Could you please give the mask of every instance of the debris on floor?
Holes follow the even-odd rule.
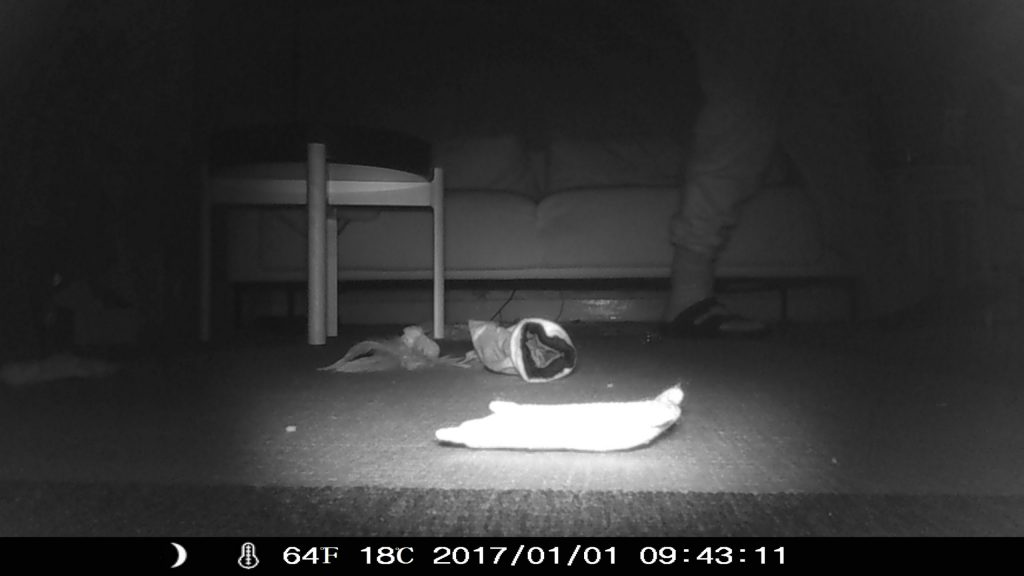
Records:
[[[376,372],[400,369],[415,370],[441,365],[467,368],[472,366],[472,359],[468,358],[459,359],[451,356],[440,356],[440,349],[437,343],[423,333],[423,329],[418,326],[407,326],[401,337],[388,340],[366,340],[353,345],[340,360],[319,370],[326,371],[349,373]]]
[[[528,383],[546,382],[567,376],[575,370],[577,361],[576,349],[567,332],[558,324],[542,318],[528,318],[506,328],[495,323],[471,320],[467,323],[474,348],[460,358],[453,356],[440,356],[440,346],[425,334],[422,327],[414,325],[405,327],[402,337],[386,340],[365,340],[352,346],[340,360],[319,370],[349,373],[374,372],[403,369],[412,371],[435,366],[454,366],[464,368],[484,367],[493,372],[519,376]]]
[[[118,371],[118,365],[100,360],[85,358],[71,354],[55,354],[41,360],[9,363],[0,368],[0,381],[12,387],[20,387],[68,379],[95,379],[108,377]]]

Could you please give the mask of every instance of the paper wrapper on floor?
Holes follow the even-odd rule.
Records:
[[[494,401],[489,406],[492,414],[483,418],[467,421],[456,427],[439,429],[435,437],[441,442],[485,449],[556,450],[591,451],[599,452],[625,450],[647,445],[675,423],[680,416],[684,393],[679,385],[662,392],[657,398],[642,401],[544,405]]]
[[[410,326],[405,328],[401,337],[385,341],[368,340],[360,342],[351,347],[341,359],[329,366],[319,368],[323,371],[355,373],[376,372],[399,369],[416,370],[436,366],[456,366],[466,368],[470,366],[466,361],[439,355],[439,345],[424,334],[420,326]]]
[[[539,318],[527,318],[508,328],[502,327],[495,323],[472,320],[468,323],[472,340],[477,356],[487,369],[500,373],[518,375],[528,382],[547,382],[567,376],[575,370],[577,358],[575,347],[567,332],[555,322]]]

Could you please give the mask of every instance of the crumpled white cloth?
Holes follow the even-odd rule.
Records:
[[[489,404],[492,415],[464,422],[458,426],[436,430],[435,436],[440,442],[484,449],[561,450],[603,452],[632,449],[648,444],[676,423],[681,414],[681,405],[684,395],[680,384],[666,390],[653,399],[638,401],[542,405],[495,401]]]
[[[401,337],[386,341],[368,340],[360,342],[351,347],[343,357],[334,363],[318,370],[348,373],[376,372],[400,369],[415,370],[441,365],[464,367],[471,367],[470,358],[458,359],[449,356],[441,357],[439,345],[428,337],[419,326],[407,326]]]

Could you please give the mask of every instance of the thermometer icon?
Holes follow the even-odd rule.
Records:
[[[259,563],[259,561],[255,554],[255,546],[250,542],[245,542],[241,548],[241,555],[238,560],[238,564],[245,569],[251,569],[256,567]]]

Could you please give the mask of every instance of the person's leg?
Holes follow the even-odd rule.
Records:
[[[719,307],[697,306],[696,315],[689,314],[693,307],[714,297],[714,270],[717,257],[726,244],[737,219],[739,205],[758,189],[758,181],[776,145],[776,118],[781,87],[779,73],[785,37],[785,12],[779,12],[777,3],[736,1],[692,4],[686,15],[690,25],[690,35],[696,54],[704,102],[696,120],[690,153],[687,162],[679,210],[671,220],[671,238],[674,248],[670,293],[664,316],[668,323],[698,323],[709,314],[718,316],[711,333],[760,331],[764,327],[759,323],[726,315]]]
[[[739,100],[726,101],[709,101],[700,114],[695,131],[693,152],[686,171],[680,207],[671,223],[671,237],[674,248],[672,267],[672,291],[666,313],[668,321],[688,306],[713,294],[715,260],[728,241],[730,233],[737,220],[739,205],[758,190],[758,178],[775,144],[774,119],[752,103]]]

